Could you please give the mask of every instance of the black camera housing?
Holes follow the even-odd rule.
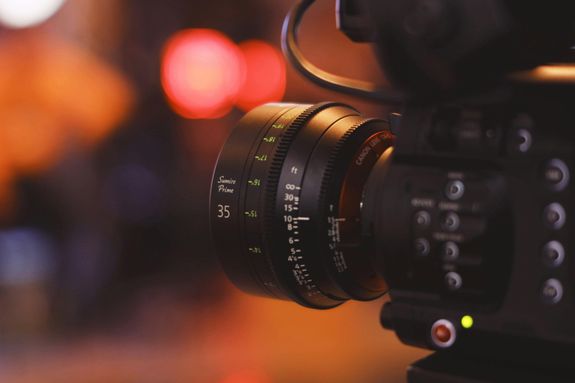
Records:
[[[382,325],[394,329],[403,342],[421,347],[459,351],[486,358],[486,353],[499,358],[568,364],[568,356],[558,363],[556,352],[547,358],[533,350],[572,348],[575,340],[575,313],[573,243],[572,203],[573,189],[569,171],[573,168],[575,114],[571,101],[575,92],[575,66],[551,66],[528,70],[544,63],[570,61],[568,45],[574,41],[573,2],[560,1],[548,6],[538,2],[503,0],[410,0],[402,1],[340,0],[339,28],[353,40],[374,43],[381,63],[391,82],[409,95],[401,117],[395,125],[397,135],[393,162],[376,167],[366,188],[363,225],[376,242],[375,258],[390,287],[391,300],[382,311]],[[450,333],[450,340],[437,333],[438,325]]]
[[[393,161],[389,167],[375,167],[364,203],[364,226],[371,228],[376,242],[376,259],[390,286],[391,302],[385,305],[381,315],[383,325],[394,330],[404,343],[432,349],[448,349],[485,357],[487,353],[509,359],[543,361],[542,346],[569,347],[575,345],[575,271],[573,231],[573,183],[570,177],[574,164],[575,112],[571,102],[575,89],[575,78],[543,76],[545,70],[561,72],[557,69],[542,68],[522,77],[521,81],[510,82],[504,95],[478,104],[466,103],[447,105],[410,105],[405,108],[399,126]],[[442,339],[436,332],[438,324],[447,324],[451,339]]]

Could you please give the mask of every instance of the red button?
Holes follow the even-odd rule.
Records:
[[[439,341],[443,343],[448,343],[452,336],[450,329],[446,326],[442,324],[440,324],[435,328],[434,332],[435,338]]]
[[[451,347],[455,343],[456,337],[456,330],[453,324],[448,320],[444,319],[440,319],[433,324],[431,328],[431,340],[437,347],[442,348],[446,348]]]

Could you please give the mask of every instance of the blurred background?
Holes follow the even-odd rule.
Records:
[[[378,320],[382,300],[370,303],[349,303],[325,313],[304,309],[292,303],[249,297],[235,290],[224,277],[209,245],[208,202],[211,173],[220,148],[243,112],[268,101],[316,102],[333,99],[350,103],[367,115],[385,115],[384,108],[321,90],[301,78],[285,62],[279,49],[281,23],[293,0],[123,0],[0,0],[0,382],[114,383],[151,382],[279,383],[286,382],[402,382],[408,364],[426,353],[400,344],[393,333],[380,328]],[[354,77],[383,81],[369,46],[353,44],[335,30],[334,1],[322,1],[312,10],[302,29],[302,47],[311,60],[328,70]]]

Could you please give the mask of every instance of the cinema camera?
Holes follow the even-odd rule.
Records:
[[[326,73],[307,61],[297,44],[298,25],[313,0],[298,2],[284,21],[283,50],[293,65],[310,80],[329,89],[395,106],[400,113],[393,113],[386,119],[363,118],[354,108],[337,102],[313,105],[267,104],[248,113],[239,123],[222,150],[213,178],[210,209],[214,244],[230,279],[248,293],[292,300],[311,308],[331,308],[351,299],[368,301],[387,293],[391,297],[382,310],[381,322],[405,343],[439,351],[409,368],[409,381],[499,381],[505,377],[527,382],[541,375],[541,381],[562,381],[575,354],[575,221],[573,216],[575,153],[575,66],[569,65],[575,40],[575,1],[567,0],[553,2],[501,0],[340,0],[337,5],[338,28],[354,41],[372,43],[392,87],[383,87]]]

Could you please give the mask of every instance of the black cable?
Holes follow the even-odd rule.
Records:
[[[291,9],[284,22],[282,33],[282,48],[285,55],[293,66],[304,76],[311,81],[321,86],[335,91],[353,96],[365,98],[385,103],[394,104],[402,103],[405,99],[405,95],[398,91],[388,88],[381,88],[372,83],[340,76],[325,71],[317,67],[306,59],[299,47],[297,39],[299,26],[305,13],[316,0],[302,0]]]

